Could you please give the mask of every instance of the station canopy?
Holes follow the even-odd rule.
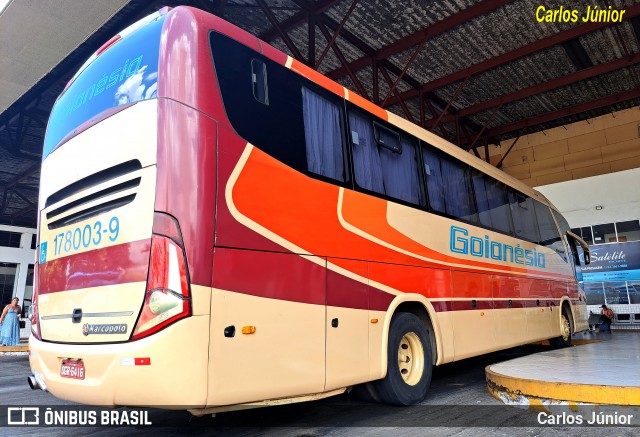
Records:
[[[480,156],[477,149],[506,140],[640,105],[640,2],[629,0],[608,0],[600,5],[626,11],[621,22],[538,22],[537,7],[575,9],[581,14],[596,5],[593,1],[539,2],[528,0],[189,0],[182,1],[114,0],[79,2],[75,0],[0,0],[0,205],[0,223],[35,227],[41,153],[47,119],[54,101],[78,67],[109,38],[133,22],[165,6],[188,5],[214,13],[267,42],[381,106]]]

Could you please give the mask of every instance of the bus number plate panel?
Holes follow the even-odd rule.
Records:
[[[68,378],[84,380],[85,376],[85,371],[84,362],[81,360],[68,359],[64,359],[62,362],[60,374],[61,377]]]

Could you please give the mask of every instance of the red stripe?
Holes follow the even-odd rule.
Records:
[[[38,265],[38,291],[40,295],[49,293],[94,287],[146,281],[149,262],[150,246],[150,240],[147,239],[118,245],[64,257],[49,261],[42,265]]]
[[[540,299],[539,303],[535,300],[512,299],[511,301],[507,300],[477,300],[474,308],[472,299],[467,300],[447,301],[432,301],[431,303],[436,312],[458,311],[479,310],[501,309],[518,308],[544,308],[557,307],[561,301],[553,299]]]
[[[214,268],[213,283],[214,287],[255,296],[311,304],[383,311],[387,310],[394,296],[327,269],[323,266],[311,261],[308,256],[281,253],[221,248],[216,248],[214,256]],[[368,264],[362,261],[357,273],[366,273]],[[325,258],[319,258],[326,262]]]

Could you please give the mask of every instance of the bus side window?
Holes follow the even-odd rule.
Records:
[[[382,177],[382,164],[379,152],[374,136],[373,127],[371,121],[359,113],[354,111],[349,111],[349,122],[352,147],[354,170],[356,183],[362,188],[382,194],[385,194],[384,185]]]
[[[443,179],[440,164],[440,157],[435,151],[423,146],[422,151],[428,196],[430,208],[437,212],[446,213],[446,208],[444,192],[445,181]]]
[[[427,177],[427,189],[431,208],[435,211],[448,214],[452,216],[476,223],[478,217],[476,212],[475,201],[471,184],[471,168],[460,161],[443,154],[431,147],[425,145],[422,149],[425,166],[425,173]]]
[[[534,208],[539,227],[540,237],[540,244],[546,247],[549,247],[558,253],[566,263],[568,262],[565,251],[564,245],[558,232],[558,229],[553,219],[551,211],[549,207],[537,201],[534,201]]]
[[[509,190],[509,196],[510,206],[514,227],[515,235],[521,238],[536,242],[540,241],[538,229],[534,212],[534,202],[532,198],[514,190]]]
[[[422,179],[419,172],[419,168],[416,141],[408,137],[400,135],[381,126],[374,122],[374,131],[379,147],[384,187],[386,195],[404,201],[417,205],[425,205]]]
[[[337,105],[304,87],[302,88],[303,110],[307,167],[308,171],[320,175],[336,180],[345,181],[342,136],[340,122],[340,110]]]
[[[268,93],[267,76],[267,71],[266,64],[256,59],[252,59],[251,63],[252,75],[252,86],[254,98],[259,102],[265,105],[269,105]]]
[[[506,190],[505,185],[475,169],[471,171],[478,214],[479,223],[507,234],[512,234]]]

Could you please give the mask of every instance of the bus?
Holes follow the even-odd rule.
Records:
[[[579,250],[589,250],[553,205],[541,194],[459,148],[367,100],[218,17],[190,7],[161,10],[126,29],[99,48],[71,80],[52,108],[44,142],[39,205],[38,261],[30,343],[31,386],[70,401],[101,406],[152,406],[187,409],[195,414],[318,399],[354,389],[373,400],[398,405],[416,404],[426,397],[434,366],[548,338],[556,346],[570,345],[572,334],[588,328],[585,296],[575,281],[580,272]]]

